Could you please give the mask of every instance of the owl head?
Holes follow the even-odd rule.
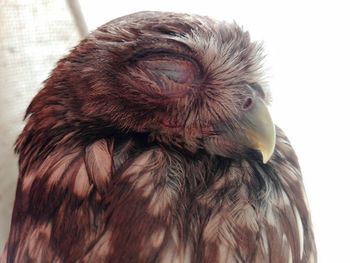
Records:
[[[118,131],[122,133],[142,134],[147,137],[149,142],[191,153],[200,151],[229,158],[243,157],[253,152],[260,153],[260,158],[265,162],[272,156],[275,142],[275,129],[266,106],[268,99],[267,91],[262,87],[262,54],[260,45],[250,41],[249,34],[235,23],[219,22],[203,16],[156,12],[141,12],[116,19],[102,26],[93,32],[58,63],[45,87],[34,100],[28,110],[29,114],[39,111],[48,103],[58,102],[66,108],[61,119],[80,130],[83,135],[99,136],[107,131]]]

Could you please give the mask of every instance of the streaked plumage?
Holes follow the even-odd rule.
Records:
[[[93,32],[66,57],[61,60],[41,91],[33,100],[27,111],[27,123],[16,144],[16,150],[19,154],[20,173],[10,235],[2,262],[127,262],[134,263],[169,262],[180,263],[205,262],[209,263],[250,262],[316,262],[316,253],[308,208],[297,158],[286,137],[277,127],[274,153],[262,161],[268,153],[256,142],[269,139],[261,133],[269,133],[266,127],[255,127],[258,117],[268,99],[267,91],[262,88],[261,49],[259,45],[250,41],[248,34],[235,24],[214,21],[206,17],[172,13],[142,12],[114,20]],[[262,113],[264,119],[269,113]]]

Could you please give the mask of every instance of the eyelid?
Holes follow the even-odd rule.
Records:
[[[198,62],[195,58],[188,54],[179,52],[178,50],[174,50],[158,48],[158,49],[153,48],[149,50],[148,49],[141,51],[133,55],[133,57],[128,61],[137,61],[149,58],[157,57],[156,58],[168,57],[178,59],[182,59],[187,60],[191,62],[196,66],[199,68],[200,63],[198,63]]]
[[[156,56],[148,56],[142,59],[137,62],[138,66],[145,69],[148,69],[156,73],[161,74],[178,83],[182,84],[189,83],[187,84],[193,83],[198,76],[198,71],[197,65],[193,63],[193,61],[188,59],[184,57],[174,56]]]

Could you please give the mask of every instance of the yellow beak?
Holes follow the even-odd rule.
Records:
[[[258,98],[255,102],[255,105],[248,111],[244,115],[241,120],[243,124],[242,130],[243,144],[244,144],[253,149],[260,151],[263,158],[263,162],[267,163],[271,157],[274,151],[276,137],[275,126],[273,123],[267,107],[262,99]]]
[[[252,149],[261,153],[263,163],[267,163],[273,154],[275,146],[276,135],[275,131],[275,127],[273,123],[267,107],[263,100],[258,97],[254,99],[254,104],[248,109],[242,112],[241,116],[233,122],[219,123],[214,126],[214,130],[221,131],[218,133],[204,139],[204,146],[207,151],[214,154],[230,158],[233,158],[248,149]]]

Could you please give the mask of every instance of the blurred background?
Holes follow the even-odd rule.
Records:
[[[253,40],[262,41],[265,47],[267,76],[274,100],[271,109],[274,120],[288,135],[299,157],[304,177],[304,181],[310,204],[320,263],[347,262],[350,231],[350,178],[349,166],[350,134],[349,84],[350,74],[350,21],[348,1],[253,1],[249,0],[235,1],[152,1],[80,0],[82,1],[44,0],[0,0],[0,252],[3,247],[8,234],[17,178],[17,158],[13,153],[13,144],[24,125],[22,121],[25,110],[32,98],[42,86],[42,82],[48,77],[57,60],[68,52],[88,32],[116,17],[143,10],[157,10],[192,13],[207,15],[220,20],[236,21],[249,31]]]

